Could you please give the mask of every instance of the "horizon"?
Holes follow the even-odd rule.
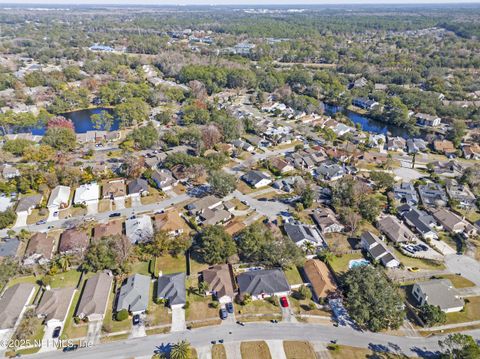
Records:
[[[138,1],[130,0],[78,0],[73,4],[67,0],[53,0],[49,1],[41,0],[12,0],[4,1],[0,0],[0,5],[54,5],[73,6],[75,7],[89,5],[129,6],[133,5],[144,6],[236,6],[251,6],[255,7],[266,6],[289,6],[296,7],[318,5],[327,5],[332,6],[341,5],[451,5],[480,4],[480,0],[463,0],[460,2],[453,0],[421,0],[420,2],[413,0],[311,0],[303,0],[299,3],[292,0],[234,0],[233,2],[228,0],[192,0],[172,1],[142,0]]]

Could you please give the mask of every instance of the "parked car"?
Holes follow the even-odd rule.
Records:
[[[134,315],[132,319],[133,325],[137,325],[140,324],[140,316],[141,315],[138,314]]]
[[[227,311],[223,308],[221,309],[220,310],[220,317],[223,321],[224,320],[228,317],[228,315]]]
[[[288,302],[287,297],[281,297],[280,300],[281,306],[285,308],[288,307],[289,307],[289,303]]]
[[[42,225],[46,223],[46,220],[44,219],[38,221],[37,220],[36,225]]]
[[[226,309],[228,313],[233,313],[234,311],[233,305],[230,301],[229,303],[226,303]]]
[[[59,337],[60,335],[61,330],[61,326],[57,326],[57,328],[56,326],[53,332],[52,337],[53,339],[54,337],[54,339]]]
[[[120,217],[121,215],[121,213],[117,212],[111,214],[108,216],[112,218],[115,217]]]
[[[68,352],[77,350],[79,346],[77,345],[79,344],[72,344],[74,345],[70,345],[63,348],[63,352]]]

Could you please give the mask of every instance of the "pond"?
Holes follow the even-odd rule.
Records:
[[[93,109],[87,109],[75,111],[63,114],[61,115],[73,121],[76,133],[85,133],[88,131],[97,130],[94,126],[91,117],[92,115],[100,113],[102,111],[106,111],[112,113],[112,109],[102,108],[97,108]],[[46,130],[46,126],[36,127],[37,128],[32,129],[32,134],[37,135],[44,135]],[[110,130],[119,130],[119,122],[116,118],[111,126]],[[102,128],[98,129],[102,131]]]
[[[397,126],[391,124],[387,124],[370,118],[351,111],[347,111],[347,116],[353,123],[361,125],[362,130],[378,134],[385,134],[388,132],[394,136],[398,136],[406,138],[410,138],[411,137],[407,129]],[[342,111],[342,107],[326,104],[324,104],[325,114],[332,115],[340,111]]]

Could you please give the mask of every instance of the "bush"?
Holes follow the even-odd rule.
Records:
[[[128,311],[125,309],[123,309],[116,313],[115,319],[118,321],[122,321],[127,319],[129,315]]]

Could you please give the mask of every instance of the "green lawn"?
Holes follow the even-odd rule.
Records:
[[[403,254],[396,249],[391,247],[393,249],[393,253],[402,264],[406,267],[416,267],[420,269],[433,270],[440,270],[445,268],[443,263],[431,260],[416,258],[410,257]]]
[[[331,313],[326,311],[321,310],[316,308],[310,310],[310,304],[315,302],[310,299],[299,299],[298,295],[296,295],[296,291],[293,291],[291,296],[289,298],[290,305],[295,314],[302,314],[315,315],[331,317]]]
[[[455,313],[447,313],[447,324],[454,324],[473,321],[480,320],[480,295],[475,297],[470,297],[465,299],[466,303],[467,302],[463,311]]]
[[[271,303],[266,300],[255,300],[246,305],[236,304],[235,308],[237,311],[237,316],[241,318],[242,321],[246,321],[253,320],[253,321],[268,320],[281,317],[281,310],[278,298],[274,297],[276,305]]]
[[[301,277],[298,268],[295,266],[293,266],[284,271],[287,280],[290,285],[300,284],[304,282],[303,281]]]
[[[77,269],[73,269],[66,272],[56,274],[52,278],[51,284],[50,284],[52,288],[67,287],[76,287],[79,281],[81,274],[81,272],[76,270]]]
[[[461,276],[454,274],[450,274],[452,275],[447,275],[441,276],[442,278],[449,279],[452,283],[455,288],[463,288],[474,287],[475,283],[472,282],[468,279]]]
[[[159,270],[164,274],[168,274],[180,272],[186,272],[186,259],[184,255],[180,255],[177,257],[175,257],[168,255],[160,257],[157,257],[157,265]]]
[[[147,318],[148,326],[155,326],[165,324],[171,324],[171,315],[167,307],[163,304],[156,304],[153,300],[155,295],[156,285],[150,285],[150,290],[149,303],[147,311]]]
[[[360,259],[364,258],[362,254],[360,253],[355,253],[351,254],[346,254],[339,256],[334,256],[330,264],[334,272],[338,275],[340,275],[345,272],[348,271],[348,267],[350,260]]]
[[[134,274],[140,274],[148,276],[151,276],[150,269],[150,261],[146,261],[142,262],[138,261],[139,262],[134,263],[131,268],[131,273]]]
[[[117,321],[114,319],[113,306],[115,299],[115,294],[113,291],[110,295],[109,301],[107,309],[103,323],[103,331],[112,333],[117,332],[129,330],[131,329],[132,323],[130,317],[122,321]]]
[[[78,326],[74,322],[73,317],[80,298],[81,293],[80,291],[76,291],[70,308],[67,317],[62,334],[62,338],[69,339],[81,338],[86,336],[88,331],[88,324],[81,322]]]

